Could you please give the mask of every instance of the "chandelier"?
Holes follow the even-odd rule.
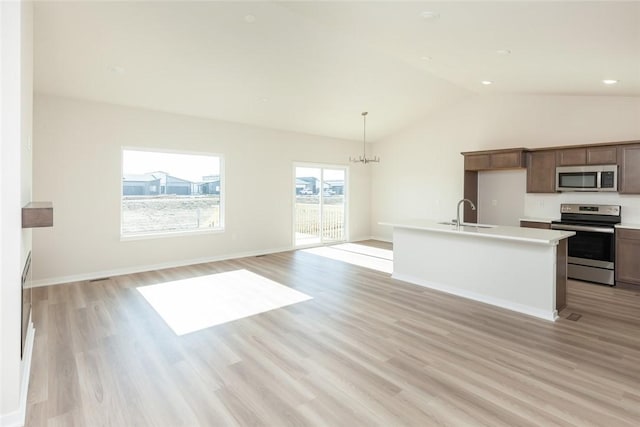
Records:
[[[358,158],[352,157],[349,158],[350,161],[356,163],[361,163],[365,164],[370,163],[378,163],[380,160],[380,158],[376,156],[368,158],[366,155],[366,117],[369,112],[362,112],[361,114],[363,117],[363,152],[362,156],[356,157]]]

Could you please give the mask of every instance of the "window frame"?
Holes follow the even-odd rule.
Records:
[[[120,212],[119,225],[119,231],[120,241],[130,241],[188,236],[224,233],[226,229],[225,214],[226,184],[224,156],[220,153],[186,150],[181,150],[161,148],[132,146],[121,146],[120,153],[120,165],[119,208]],[[133,234],[123,234],[123,201],[124,199],[122,179],[124,175],[124,152],[127,151],[143,151],[155,153],[195,155],[217,157],[219,160],[220,193],[219,198],[219,217],[220,225],[214,228],[172,231],[164,231],[148,232]]]

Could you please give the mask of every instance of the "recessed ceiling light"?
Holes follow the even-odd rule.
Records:
[[[601,81],[603,82],[602,83],[606,85],[614,85],[618,83],[619,83],[619,81],[614,79],[605,79]]]
[[[480,82],[484,85],[489,85],[493,84],[493,81],[485,80],[484,80]]]
[[[437,19],[441,16],[440,15],[438,12],[430,11],[424,11],[421,13],[421,17],[425,19],[432,20]]]
[[[429,61],[433,58],[430,56],[421,56],[420,59],[424,61]]]
[[[107,69],[113,73],[121,75],[124,74],[125,70],[123,67],[119,66],[112,66]]]
[[[261,102],[265,103],[269,101],[269,98],[265,97],[263,97],[259,99]]]
[[[499,55],[507,55],[511,54],[511,50],[507,49],[500,49],[495,52]]]
[[[244,16],[244,21],[247,23],[254,23],[256,21],[256,17],[255,16],[251,14],[248,14]]]

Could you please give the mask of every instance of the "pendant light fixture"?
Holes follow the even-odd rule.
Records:
[[[357,158],[353,157],[348,158],[350,161],[356,163],[361,163],[365,164],[370,163],[376,163],[380,162],[380,158],[376,156],[367,159],[366,152],[366,117],[369,112],[362,112],[361,114],[363,117],[363,154]]]

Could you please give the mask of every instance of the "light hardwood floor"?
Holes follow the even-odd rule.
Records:
[[[640,426],[640,292],[569,281],[568,306],[555,324],[394,280],[389,275],[299,251],[277,254],[117,277],[102,281],[76,283],[34,289],[35,346],[28,399],[27,426],[219,426],[228,425],[401,426],[462,425],[513,426]],[[237,269],[246,269],[312,296],[313,300],[177,337],[138,293],[136,287]],[[576,321],[566,319],[573,312],[582,316]],[[368,244],[389,247],[377,241]]]

